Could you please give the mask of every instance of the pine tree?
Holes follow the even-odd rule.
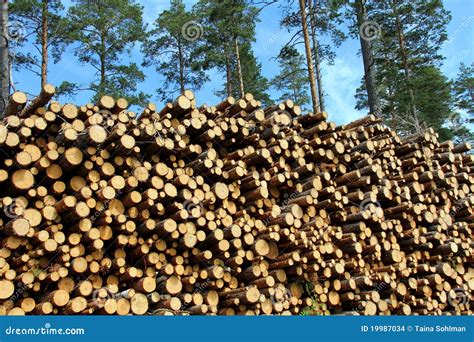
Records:
[[[452,80],[451,85],[451,90],[455,105],[456,110],[454,114],[450,116],[447,125],[449,128],[456,141],[474,141],[474,132],[472,129],[472,125],[474,122],[474,63],[467,67],[464,63],[460,64],[459,72],[456,79]]]
[[[205,45],[201,46],[198,52],[204,56],[203,66],[206,70],[216,68],[221,71],[225,72],[225,89],[227,96],[241,97],[243,92],[246,92],[242,56],[242,48],[245,44],[255,41],[255,26],[258,19],[259,10],[247,1],[241,0],[201,0],[194,6],[194,12],[200,14],[200,21],[204,28]]]
[[[318,0],[310,0],[308,2],[308,6],[310,22],[310,32],[312,47],[312,53],[314,60],[314,68],[315,73],[316,87],[318,92],[319,108],[322,111],[326,110],[325,109],[324,92],[323,88],[321,72],[320,44],[318,40],[317,31],[317,19],[319,18],[318,7]]]
[[[453,82],[453,93],[455,97],[456,101],[456,106],[460,109],[466,111],[471,117],[471,123],[474,118],[474,62],[469,66],[467,66],[463,63],[460,64],[459,72],[457,78]]]
[[[310,85],[310,90],[312,102],[312,109],[313,113],[317,113],[319,110],[319,99],[317,95],[316,83],[313,60],[309,38],[309,30],[306,15],[306,5],[305,0],[299,0],[300,11],[301,21],[301,27],[305,49],[305,53],[307,62],[308,77]]]
[[[251,93],[254,97],[265,105],[270,104],[271,100],[267,92],[269,87],[269,82],[261,73],[261,63],[258,62],[254,54],[249,42],[245,42],[244,44],[240,45],[239,50],[241,70],[238,70],[237,60],[236,58],[232,72],[232,77],[233,89],[239,90],[236,94],[236,96],[241,94],[242,90],[245,92]],[[241,83],[239,74],[242,75],[242,84],[243,88],[241,88]]]
[[[322,63],[325,61],[332,65],[335,57],[335,53],[331,45],[338,47],[346,37],[340,28],[342,22],[341,11],[341,5],[338,5],[335,0],[306,0],[305,4],[307,15],[307,19],[310,48],[312,58],[313,72],[315,79],[315,86],[317,94],[318,110],[325,110],[324,92],[322,76]],[[294,33],[292,37],[285,47],[295,47],[303,42],[304,38],[301,19],[302,19],[301,10],[298,6],[298,2],[289,2],[283,9],[284,16],[281,21],[281,26]]]
[[[279,62],[280,72],[272,81],[273,87],[281,93],[280,97],[276,100],[283,101],[287,99],[291,99],[300,106],[304,108],[309,104],[310,100],[308,95],[307,80],[307,76],[305,66],[305,58],[293,47],[286,47],[279,55]]]
[[[364,72],[360,87],[356,91],[355,96],[357,100],[356,109],[363,109],[368,108],[371,113],[376,115],[380,115],[380,104],[381,100],[378,94],[379,88],[376,83],[376,79],[375,75],[377,71],[377,66],[374,60],[374,48],[375,40],[380,39],[380,26],[369,18],[368,11],[371,0],[333,0],[331,3],[334,11],[342,11],[345,19],[348,25],[349,31],[349,35],[360,41],[360,53],[362,57]]]
[[[454,110],[453,105],[453,98],[450,90],[449,81],[436,66],[427,66],[416,69],[412,77],[413,94],[415,101],[415,106],[417,110],[419,118],[423,122],[425,127],[431,127],[435,128],[439,135],[441,140],[453,139],[453,132],[445,128],[444,124],[447,118],[451,117]],[[405,102],[409,100],[409,94],[406,92],[401,94],[406,97],[398,102]]]
[[[65,9],[60,0],[16,0],[11,4],[10,11],[11,20],[17,22],[21,23],[25,31],[24,37],[18,37],[15,48],[24,48],[33,46],[35,48],[24,51],[20,50],[15,52],[15,57],[13,63],[15,69],[20,70],[26,69],[40,77],[42,87],[47,83],[48,68],[50,54],[57,63],[64,51],[66,33],[65,29],[66,25],[65,21],[60,12]]]
[[[372,49],[376,71],[375,78],[377,89],[380,99],[381,115],[391,126],[402,133],[419,131],[426,127],[431,126],[441,132],[443,122],[452,112],[452,103],[447,105],[443,96],[434,99],[421,108],[416,107],[431,92],[438,92],[444,94],[447,88],[448,81],[440,74],[439,68],[442,58],[439,52],[442,43],[447,39],[446,26],[450,19],[450,14],[444,8],[440,0],[389,0],[367,2],[367,19],[380,30],[378,39],[373,40]],[[420,87],[422,80],[431,79],[435,82],[437,88],[424,86]],[[358,97],[358,108],[362,107],[364,103],[359,92]],[[432,115],[439,115],[434,119]]]
[[[165,81],[158,90],[158,94],[161,96],[162,100],[168,100],[176,95],[177,92],[183,92],[187,88],[194,90],[199,90],[208,79],[199,62],[200,57],[196,52],[197,47],[202,43],[202,39],[203,29],[195,14],[187,11],[182,0],[172,0],[170,8],[162,12],[156,20],[152,29],[142,49],[145,55],[145,59],[144,66],[154,65],[157,72],[164,76]]]
[[[145,36],[145,29],[142,18],[143,7],[132,0],[81,0],[69,8],[67,17],[69,22],[68,28],[70,33],[69,39],[76,44],[74,52],[81,63],[92,66],[97,72],[97,79],[87,87],[96,93],[95,98],[105,94],[126,98],[131,103],[144,103],[147,94],[137,92],[137,85],[144,80],[144,74],[135,62],[122,62],[123,54],[129,54],[136,43],[142,41]]]
[[[378,115],[380,110],[379,96],[378,96],[375,78],[375,67],[372,45],[372,38],[378,38],[375,36],[365,36],[361,30],[364,26],[368,24],[367,17],[366,0],[356,0],[354,4],[355,14],[356,20],[359,30],[358,34],[361,47],[361,51],[364,67],[364,77],[365,87],[367,91],[367,104],[371,113]],[[377,34],[379,32],[373,32],[373,34]]]

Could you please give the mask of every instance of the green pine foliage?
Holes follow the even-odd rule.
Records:
[[[459,72],[457,78],[453,81],[453,85],[452,87],[456,102],[456,106],[460,109],[466,111],[470,115],[471,119],[471,124],[474,119],[474,62],[469,66],[467,66],[463,63],[460,64]]]
[[[251,93],[257,100],[261,101],[263,105],[269,105],[271,101],[269,93],[268,95],[269,83],[268,79],[263,76],[261,72],[261,63],[258,62],[249,43],[240,44],[240,55],[243,78],[245,93]],[[239,81],[236,60],[231,60],[231,73],[232,91],[231,95],[236,98],[240,98],[239,87]],[[223,97],[226,96],[226,90],[223,89],[216,92],[219,97]]]
[[[224,75],[225,81],[224,89],[215,93],[240,98],[240,87],[235,46],[235,41],[239,42],[239,52],[245,92],[252,92],[256,98],[265,103],[269,101],[268,91],[268,80],[261,75],[261,64],[257,61],[250,44],[255,41],[255,27],[258,20],[259,10],[248,1],[236,0],[200,0],[194,7],[194,12],[199,13],[204,30],[204,43],[196,52],[204,57],[201,66],[207,70],[215,68]]]
[[[442,139],[448,139],[454,135],[445,128],[446,123],[453,114],[454,106],[454,100],[449,91],[450,87],[448,79],[442,75],[439,69],[443,59],[439,49],[447,39],[446,27],[452,17],[439,0],[389,0],[387,1],[371,1],[367,3],[369,20],[377,23],[379,31],[377,39],[373,40],[372,46],[375,62],[375,78],[380,101],[381,110],[380,114],[390,126],[400,133],[409,133],[430,127],[439,132]],[[361,85],[356,94],[357,102],[356,108],[366,108],[365,84]]]
[[[454,134],[451,130],[444,127],[446,122],[453,114],[453,100],[448,79],[444,76],[438,68],[434,66],[428,66],[417,69],[412,81],[412,86],[414,90],[415,103],[419,116],[426,126],[435,128],[439,134],[441,140],[453,139]],[[404,103],[409,100],[406,93],[400,94],[406,97],[399,100]]]
[[[299,53],[294,47],[287,47],[282,51],[280,52],[278,61],[279,61],[280,72],[271,82],[274,89],[278,91],[280,95],[277,101],[283,101],[287,99],[291,99],[301,107],[306,108],[310,103],[310,98],[308,92],[307,72],[305,66],[306,61],[304,56]]]
[[[65,41],[67,34],[65,18],[61,14],[64,9],[63,4],[58,0],[14,0],[9,6],[9,19],[12,23],[13,28],[19,30],[13,34],[17,35],[12,40],[14,52],[12,63],[14,68],[19,71],[26,69],[41,78],[42,56],[42,20],[45,19],[47,24],[47,57],[52,56],[55,63],[59,62],[66,46]]]
[[[316,29],[316,38],[318,51],[321,58],[321,62],[325,61],[329,64],[333,64],[336,55],[335,48],[338,48],[347,37],[342,28],[343,18],[342,5],[333,0],[307,0],[307,11],[308,21],[314,20],[314,24]],[[283,15],[280,21],[282,28],[294,33],[291,39],[283,48],[290,47],[295,47],[301,44],[302,40],[301,23],[301,15],[299,12],[298,2],[291,2],[282,3]],[[312,45],[312,53],[315,54],[315,47]],[[308,5],[311,1],[311,7]]]
[[[93,67],[96,71],[97,78],[87,86],[95,93],[95,99],[105,94],[125,98],[132,104],[143,104],[148,96],[142,92],[137,91],[138,84],[145,80],[145,75],[138,65],[134,62],[124,60],[124,57],[130,54],[135,45],[141,42],[145,36],[145,27],[142,19],[143,7],[132,0],[99,0],[95,1],[86,0],[77,2],[69,8],[67,18],[68,18],[69,42],[74,46],[74,53],[81,63]]]
[[[455,140],[462,141],[474,141],[474,128],[473,130],[474,122],[474,63],[467,67],[464,63],[460,64],[459,72],[456,79],[451,82],[451,88],[453,99],[454,97],[456,111],[455,114],[451,116],[448,126],[453,133]]]
[[[201,55],[197,53],[197,49],[203,42],[202,36],[204,32],[203,28],[195,14],[186,10],[185,6],[182,0],[172,0],[170,9],[161,12],[154,24],[153,28],[149,33],[147,40],[143,46],[142,50],[145,56],[144,66],[154,66],[157,72],[164,76],[164,81],[157,90],[158,94],[162,100],[169,100],[186,89],[199,90],[209,79],[202,67]]]

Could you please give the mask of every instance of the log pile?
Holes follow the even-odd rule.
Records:
[[[97,103],[78,106],[53,102],[54,88],[48,84],[32,102],[21,91],[13,94],[5,111],[6,117],[0,125],[0,314],[152,314],[231,315],[294,314],[398,315],[419,314],[472,314],[474,281],[473,245],[474,213],[474,158],[467,143],[440,142],[432,130],[402,138],[371,115],[341,127],[327,121],[327,113],[305,114],[291,100],[266,108],[249,93],[241,99],[228,98],[214,106],[198,106],[191,90],[160,109],[151,103],[138,115],[128,110],[127,100],[103,96]]]

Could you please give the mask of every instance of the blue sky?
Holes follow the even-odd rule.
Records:
[[[358,54],[359,44],[358,40],[348,39],[336,50],[337,54],[333,65],[322,64],[323,83],[326,95],[326,109],[329,114],[329,119],[339,124],[346,123],[366,114],[354,109],[355,101],[354,96],[356,88],[359,86],[363,71],[363,66],[361,58]],[[443,73],[449,78],[455,77],[458,71],[460,61],[470,65],[474,60],[474,0],[444,0],[445,7],[451,12],[452,19],[448,27],[449,40],[443,46],[442,53],[446,58],[442,67]],[[279,27],[279,20],[281,16],[281,8],[277,5],[272,5],[264,10],[260,17],[261,21],[257,25],[257,35],[253,47],[255,55],[262,64],[262,72],[264,76],[270,79],[278,73],[278,63],[272,59],[292,35]],[[50,65],[49,77],[48,81],[56,86],[66,81],[88,84],[94,77],[94,70],[90,67],[81,65],[73,54],[73,47],[68,47],[60,63]],[[197,100],[199,104],[205,103],[212,104],[218,103],[220,99],[214,95],[214,91],[221,88],[223,84],[223,75],[216,72],[210,72],[211,80],[197,94]],[[27,71],[15,72],[13,76],[16,89],[33,94],[38,92],[40,83],[38,77]],[[144,20],[150,26],[162,10],[169,7],[169,0],[145,0],[139,1],[144,7]],[[161,103],[156,99],[155,90],[161,79],[154,69],[150,68],[145,70],[147,78],[140,86],[140,90],[153,95],[152,100],[160,107]],[[86,104],[92,96],[91,92],[83,91],[73,99],[65,98],[60,98],[61,102],[74,102],[78,104]],[[138,46],[129,57],[124,56],[124,60],[133,60],[141,64],[142,58]],[[184,1],[189,9],[196,1]],[[67,7],[70,1],[64,1]],[[278,98],[277,94],[272,94],[274,98]]]

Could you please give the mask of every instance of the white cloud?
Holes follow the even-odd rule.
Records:
[[[139,2],[144,8],[143,14],[143,18],[144,22],[150,25],[154,22],[160,13],[164,10],[168,8],[170,4],[168,0],[143,0]]]
[[[326,95],[326,110],[329,115],[329,119],[339,124],[345,124],[365,115],[365,113],[357,110],[354,107],[356,102],[354,97],[355,91],[360,84],[360,80],[362,76],[362,65],[359,66],[349,65],[344,59],[336,58],[333,65],[323,64],[322,73],[324,91]]]

